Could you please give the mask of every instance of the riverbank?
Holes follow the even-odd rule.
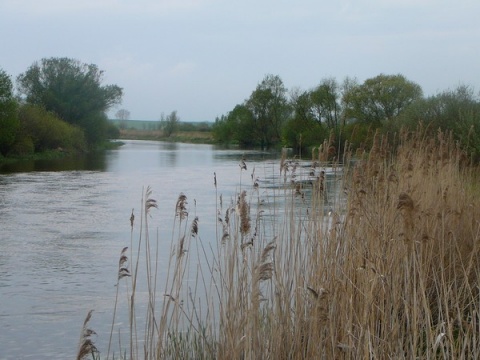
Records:
[[[66,150],[61,148],[56,148],[58,149],[53,149],[35,153],[23,155],[8,156],[6,157],[0,155],[0,166],[24,161],[51,160],[57,160],[78,155],[84,155],[86,152],[75,152]],[[116,149],[124,144],[122,141],[117,140],[107,141],[96,149],[89,151],[92,152],[96,152],[106,150]]]
[[[153,140],[171,142],[178,142],[200,144],[213,144],[214,140],[212,132],[208,131],[179,131],[175,133],[168,137],[164,135],[163,131],[159,130],[150,130],[128,129],[121,129],[120,132],[120,139],[137,140]]]

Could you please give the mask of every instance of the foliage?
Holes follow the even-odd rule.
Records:
[[[186,131],[184,132],[191,131],[207,132],[211,131],[211,123],[203,121],[204,122],[187,122],[179,121],[178,124],[178,131]]]
[[[251,147],[260,145],[259,139],[261,135],[259,134],[260,130],[255,126],[255,120],[251,111],[245,104],[241,104],[236,106],[228,115],[228,121],[231,123],[234,130],[234,138],[237,143],[243,147]]]
[[[43,106],[46,110],[54,113],[63,120],[84,129],[87,141],[92,144],[105,140],[106,120],[105,112],[111,107],[120,102],[122,95],[122,89],[115,85],[102,85],[103,73],[95,64],[85,64],[73,59],[65,58],[45,58],[38,62],[33,63],[27,71],[19,75],[17,79],[20,94],[24,95],[27,103]]]
[[[178,125],[180,121],[180,119],[177,115],[177,111],[172,111],[165,119],[163,126],[163,130],[165,137],[169,137],[175,133],[178,129]]]
[[[250,95],[250,97],[241,104],[237,104],[234,109],[224,116],[216,120],[212,130],[217,141],[223,143],[228,143],[233,142],[245,147],[249,147],[258,146],[263,148],[277,145],[281,142],[283,128],[291,113],[291,108],[286,95],[287,90],[279,76],[267,75]]]
[[[328,130],[326,124],[316,119],[313,108],[311,92],[305,91],[300,93],[299,90],[294,90],[291,95],[291,104],[293,111],[293,115],[286,122],[283,128],[283,143],[294,148],[299,152],[305,150],[309,147],[313,147],[322,143],[325,138],[328,137]]]
[[[267,75],[252,93],[250,97],[245,103],[246,108],[251,112],[251,124],[253,127],[254,142],[261,147],[268,147],[277,144],[281,141],[281,134],[282,128],[290,114],[290,107],[286,95],[287,90],[279,76]],[[250,125],[249,120],[246,124]]]
[[[61,149],[65,151],[84,151],[86,146],[83,131],[79,128],[71,125],[61,120],[54,114],[39,106],[31,105],[24,105],[20,108],[19,115],[21,129],[19,133],[17,146],[23,149],[27,148],[30,140],[35,152],[40,152],[55,149]]]
[[[231,117],[226,115],[221,116],[216,118],[214,123],[212,127],[212,131],[213,137],[216,142],[220,144],[227,145],[231,144],[234,138],[235,134],[235,123],[233,122]]]
[[[106,134],[108,139],[116,139],[120,138],[120,129],[113,123],[109,121],[107,121],[107,123]]]
[[[408,80],[403,75],[387,75],[381,74],[360,84],[354,79],[346,78],[341,85],[333,78],[325,78],[313,89],[306,91],[296,89],[291,92],[289,100],[286,96],[286,89],[278,76],[267,75],[243,104],[238,105],[226,116],[217,119],[214,128],[215,139],[222,143],[235,142],[242,146],[271,146],[283,142],[284,146],[292,147],[300,151],[317,145],[333,132],[340,142],[340,147],[350,133],[357,136],[355,144],[369,144],[373,137],[361,139],[363,135],[373,134],[368,129],[381,127],[389,120],[396,118],[410,104],[423,96],[420,86]],[[352,124],[359,121],[365,125]]]
[[[17,131],[19,124],[17,116],[17,103],[13,96],[13,86],[10,77],[0,68],[0,154],[4,156],[7,155],[15,141]]]
[[[310,92],[311,106],[311,111],[315,120],[320,123],[325,124],[330,129],[337,129],[339,125],[340,120],[341,108],[339,102],[339,86],[337,82],[334,78],[323,79],[317,87]]]
[[[367,122],[379,128],[385,121],[393,119],[401,113],[404,108],[416,100],[422,97],[422,91],[420,86],[415,83],[408,80],[402,75],[387,75],[381,74],[373,78],[367,79],[362,85],[352,86],[343,94],[343,101],[345,108],[345,119],[356,119],[360,121]]]
[[[456,139],[469,154],[473,154],[475,158],[480,158],[480,101],[471,88],[462,85],[454,90],[447,90],[431,97],[419,99],[406,108],[404,112],[396,119],[392,121],[386,126],[386,130],[398,132],[402,128],[406,128],[412,131],[420,124],[421,124],[429,136],[433,135],[439,130],[446,132],[450,131]]]

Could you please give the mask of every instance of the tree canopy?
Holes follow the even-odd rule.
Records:
[[[33,63],[26,72],[19,75],[17,79],[19,93],[25,97],[25,101],[31,104],[43,106],[48,111],[52,112],[65,121],[71,124],[76,125],[84,129],[87,140],[91,143],[97,143],[105,138],[106,124],[106,111],[116,104],[120,103],[122,96],[122,89],[116,85],[102,85],[104,72],[93,64],[85,64],[70,58],[45,58],[38,62]]]
[[[287,97],[287,91],[280,77],[275,75],[266,75],[263,80],[259,83],[248,99],[241,104],[237,104],[227,115],[217,119],[213,128],[214,136],[221,142],[229,143],[232,140],[243,146],[252,147],[252,146],[269,147],[279,143],[282,138],[282,131],[283,127],[290,115],[291,111],[291,107]]]
[[[316,86],[308,90],[294,88],[287,98],[287,92],[279,76],[267,75],[244,102],[235,106],[230,112],[216,119],[213,129],[214,138],[221,143],[233,143],[243,146],[282,146],[291,147],[298,151],[319,146],[326,139],[335,139],[335,146],[343,147],[347,139],[350,147],[367,147],[372,143],[376,129],[387,132],[398,132],[402,128],[412,129],[420,124],[434,132],[439,129],[450,131],[472,153],[480,154],[480,140],[476,140],[480,131],[480,102],[471,89],[462,85],[454,91],[447,91],[425,99],[419,85],[400,74],[394,75],[379,74],[360,83],[354,78],[346,77],[341,84],[333,78],[325,78]]]
[[[5,155],[7,154],[10,148],[15,141],[16,134],[19,124],[17,116],[17,103],[14,98],[13,93],[13,85],[10,78],[3,69],[0,69],[0,154]]]
[[[180,119],[177,114],[177,110],[173,110],[170,114],[166,116],[166,118],[161,120],[163,125],[163,130],[166,137],[169,137],[173,135],[177,130]],[[163,114],[162,117],[163,119]]]
[[[406,79],[403,75],[387,75],[381,74],[373,78],[367,79],[363,84],[350,86],[345,92],[343,96],[344,108],[346,118],[352,118],[378,126],[387,120],[391,119],[399,115],[404,108],[416,100],[422,97],[422,90],[419,85]]]

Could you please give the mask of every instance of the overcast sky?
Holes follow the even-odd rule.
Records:
[[[287,89],[299,88],[305,91],[312,88],[325,78],[334,76],[340,83],[346,77],[356,77],[360,82],[380,74],[402,74],[422,87],[426,96],[462,85],[472,86],[477,94],[480,88],[480,0],[196,0],[0,0],[0,67],[14,79],[36,61],[51,57],[67,57],[94,64],[105,71],[104,84],[117,84],[124,89],[123,103],[110,113],[122,108],[130,111],[132,119],[158,120],[161,114],[177,110],[182,121],[212,121],[244,101],[267,74],[279,75]]]

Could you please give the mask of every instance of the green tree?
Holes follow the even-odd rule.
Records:
[[[341,111],[339,88],[337,81],[333,78],[328,78],[322,80],[318,86],[310,92],[310,96],[312,105],[312,112],[315,120],[319,123],[324,124],[330,129],[338,129]]]
[[[54,113],[66,122],[83,128],[88,142],[94,144],[105,139],[107,126],[105,113],[114,105],[120,103],[122,96],[122,89],[115,85],[102,85],[103,73],[95,64],[85,64],[70,58],[45,58],[38,62],[33,63],[27,71],[19,75],[17,79],[20,94],[25,96],[25,100],[29,103],[43,106],[46,110]]]
[[[177,111],[172,111],[168,116],[167,114],[165,121],[163,129],[164,134],[166,137],[170,137],[172,135],[177,131],[180,119],[177,115]]]
[[[372,78],[368,79],[361,85],[350,84],[350,87],[344,92],[342,101],[345,107],[345,114],[344,115],[346,119],[355,119],[372,125],[378,127],[399,115],[409,104],[422,97],[422,90],[419,85],[406,79],[403,75],[386,75],[382,74]]]
[[[311,92],[296,89],[291,92],[291,107],[293,111],[293,115],[289,118],[283,128],[283,133],[284,145],[294,148],[298,153],[302,152],[308,148],[322,143],[325,136],[329,136],[324,124],[315,117],[314,110],[314,106],[312,102]]]
[[[280,77],[272,75],[267,75],[252,93],[250,97],[246,102],[245,105],[251,113],[253,122],[252,134],[261,147],[268,147],[272,145],[277,144],[281,141],[281,134],[283,126],[290,115],[291,111],[289,103],[286,95],[287,91]]]
[[[226,145],[230,145],[234,139],[235,129],[235,125],[232,120],[232,119],[225,115],[216,118],[214,123],[212,127],[212,133],[214,140],[218,143]]]
[[[84,133],[82,129],[67,123],[59,118],[53,113],[38,105],[25,104],[19,108],[19,119],[21,125],[19,135],[19,143],[21,148],[25,148],[26,143],[32,143],[33,151],[38,152],[60,148],[66,151],[81,151],[85,150],[86,144],[84,138]],[[25,153],[25,151],[17,151],[20,153]]]
[[[446,90],[436,95],[425,98],[419,99],[406,108],[398,118],[390,123],[389,130],[394,131],[398,131],[403,128],[415,131],[420,124],[428,136],[434,136],[438,130],[451,133],[468,152],[478,158],[480,158],[480,102],[479,97],[475,95],[473,89],[470,87],[463,85],[453,90]]]
[[[238,104],[228,115],[228,122],[232,125],[232,129],[234,129],[234,139],[240,146],[245,147],[252,147],[257,146],[261,144],[261,135],[258,128],[256,127],[255,120],[251,111],[245,104]]]
[[[19,124],[17,113],[17,103],[14,98],[13,93],[13,86],[10,78],[3,69],[0,69],[0,154],[5,155],[10,151],[13,144],[14,144]]]

